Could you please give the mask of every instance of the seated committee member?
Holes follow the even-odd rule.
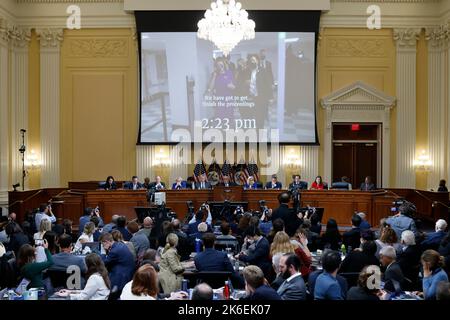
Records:
[[[144,189],[144,186],[139,182],[139,178],[137,176],[133,176],[132,179],[132,181],[130,182],[125,183],[124,188],[124,189],[131,190],[139,190]]]
[[[101,258],[96,253],[91,253],[86,256],[85,261],[87,267],[86,278],[86,284],[83,290],[78,293],[74,293],[73,291],[64,289],[58,292],[57,295],[62,296],[66,296],[70,295],[71,300],[107,300],[110,294],[111,284],[110,280],[108,276],[108,272]]]
[[[182,177],[177,177],[175,183],[172,184],[172,190],[176,190],[185,189],[187,188],[187,184],[186,181],[183,181]]]
[[[360,189],[362,191],[368,191],[375,190],[376,188],[374,184],[372,182],[372,178],[370,176],[366,176],[365,179],[365,181],[361,184]]]
[[[161,177],[160,176],[156,176],[155,179],[155,181],[151,183],[150,184],[149,186],[151,190],[162,190],[166,188],[165,185],[165,183],[161,181]]]
[[[278,182],[277,177],[278,176],[274,174],[271,178],[271,181],[266,183],[265,189],[273,189],[278,190],[282,189],[282,183]]]
[[[256,182],[255,181],[253,176],[251,176],[247,179],[247,183],[245,184],[244,185],[244,190],[259,189],[261,188],[259,184]]]
[[[301,190],[306,190],[308,186],[308,183],[304,181],[300,181],[301,177],[299,174],[293,176],[293,182],[289,184],[289,189],[290,191]]]
[[[244,278],[245,282],[246,297],[241,300],[281,300],[281,299],[277,292],[265,283],[265,279],[263,271],[258,267],[254,265],[251,265],[244,268],[243,273]]]
[[[203,174],[198,177],[198,179],[199,181],[195,183],[195,189],[200,190],[212,189],[211,188],[211,184],[207,181],[206,180],[206,176],[207,175]]]
[[[108,176],[105,181],[105,182],[100,185],[100,188],[106,190],[116,190],[117,188],[117,186],[113,177],[112,176]]]
[[[237,186],[237,184],[235,182],[231,181],[230,176],[226,175],[224,176],[223,177],[223,182],[221,182],[217,185],[220,186],[228,187]]]
[[[282,278],[285,279],[283,283],[280,286],[277,291],[282,300],[306,300],[306,287],[301,273],[300,272],[301,263],[299,258],[294,254],[288,254],[283,255],[280,259],[279,264],[279,269],[281,273]]]
[[[111,287],[113,290],[116,286],[119,293],[126,284],[132,279],[135,269],[135,259],[126,244],[114,241],[113,236],[109,233],[104,233],[100,239],[101,243],[107,254],[101,256],[103,261],[109,272],[109,277],[111,281]]]
[[[338,251],[328,250],[323,253],[322,259],[322,266],[324,271],[317,278],[315,282],[314,289],[314,300],[343,300],[344,296],[340,284],[336,278],[341,262],[341,257]]]
[[[321,176],[317,176],[315,180],[312,184],[310,189],[313,190],[323,190],[327,189],[327,186],[323,181]]]
[[[440,192],[448,192],[448,190],[446,186],[446,180],[442,179],[441,179],[439,183],[439,186],[437,191]]]

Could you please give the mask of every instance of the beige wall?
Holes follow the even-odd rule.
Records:
[[[319,105],[320,99],[329,94],[341,88],[360,80],[391,96],[395,96],[396,91],[395,84],[395,46],[391,29],[374,30],[343,28],[325,28],[322,33],[318,53],[318,109],[318,124],[319,140],[321,144],[319,155],[319,174],[323,175],[324,169],[324,136],[325,112]],[[394,108],[391,113],[391,156],[390,160],[391,172],[390,184],[394,186],[395,170],[395,151],[396,113]]]
[[[63,186],[69,181],[102,180],[111,174],[117,179],[125,179],[135,173],[136,163],[135,143],[138,129],[137,52],[136,42],[131,29],[81,29],[83,30],[65,31],[61,54],[61,182]]]

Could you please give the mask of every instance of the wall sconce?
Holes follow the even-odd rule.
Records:
[[[297,168],[301,166],[301,161],[299,156],[295,151],[294,149],[290,149],[288,153],[284,162],[285,166],[292,168]]]
[[[420,155],[413,161],[413,164],[417,171],[429,171],[432,164],[431,159],[430,161],[429,156],[430,155],[426,154],[425,150],[422,150]]]
[[[160,148],[158,153],[155,154],[154,165],[154,166],[158,166],[165,167],[170,166],[170,159],[167,153],[166,154],[162,148]]]
[[[25,166],[30,170],[35,170],[40,169],[42,164],[35,150],[31,150],[29,154],[27,156],[25,160]]]

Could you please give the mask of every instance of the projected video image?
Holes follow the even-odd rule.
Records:
[[[148,143],[177,142],[173,133],[183,129],[191,134],[191,142],[199,142],[199,137],[194,135],[195,125],[204,132],[210,129],[220,130],[225,137],[227,131],[258,129],[278,129],[280,142],[305,143],[316,143],[315,128],[314,80],[315,64],[315,33],[290,33],[277,32],[257,33],[254,40],[240,42],[227,58],[209,41],[198,39],[196,33],[178,32],[165,33],[141,33],[141,40],[141,104],[141,142]]]

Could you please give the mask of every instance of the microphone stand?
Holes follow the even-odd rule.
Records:
[[[22,168],[22,188],[23,192],[25,189],[25,185],[24,187],[26,174],[25,165],[25,157],[24,157],[26,149],[25,142],[25,134],[26,130],[25,129],[21,129],[20,131],[22,138],[22,144],[20,148],[19,149],[20,154],[21,152]]]

